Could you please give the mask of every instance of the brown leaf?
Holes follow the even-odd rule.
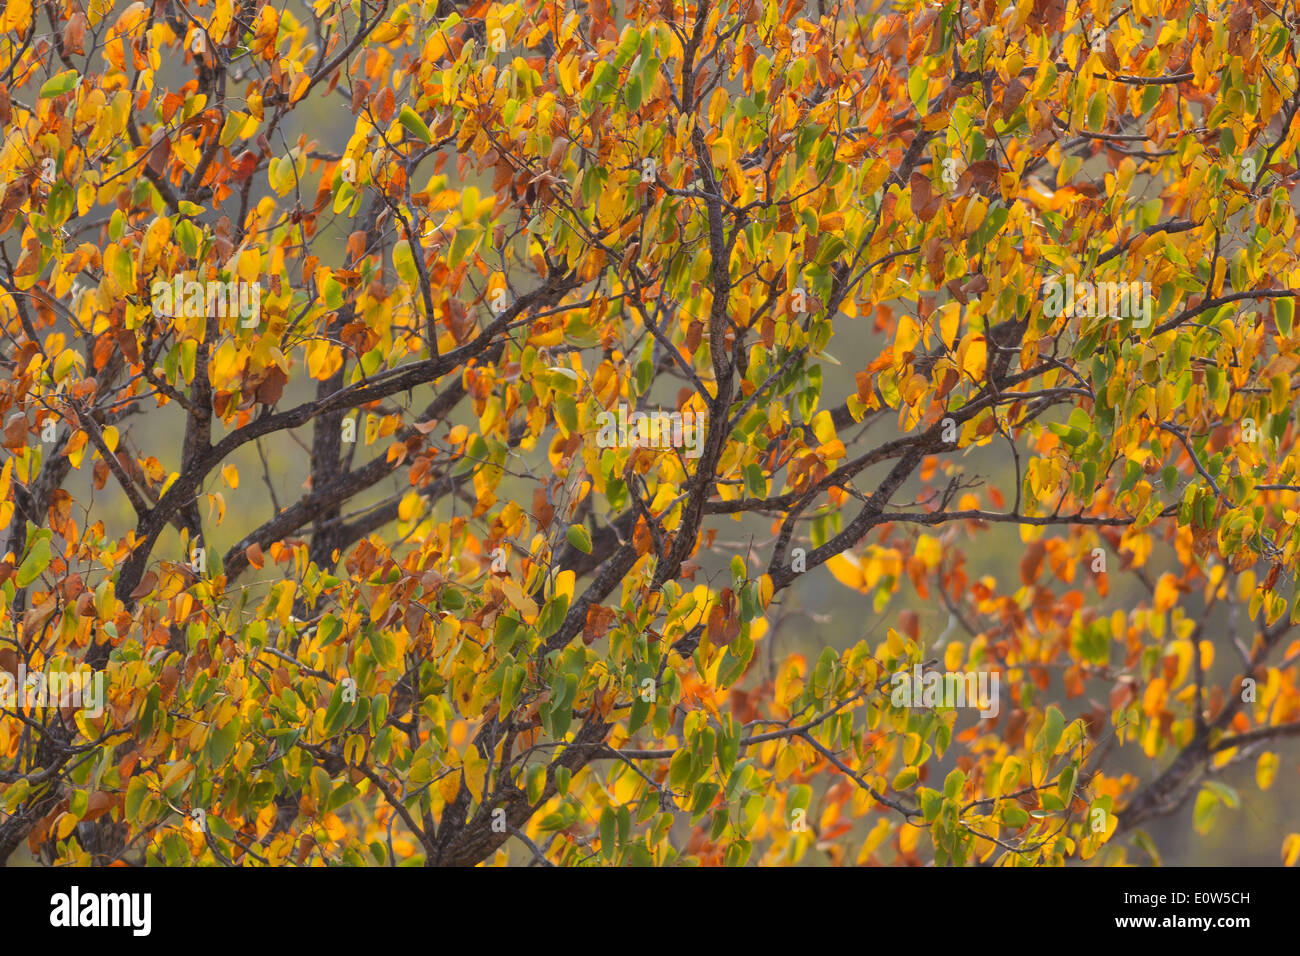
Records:
[[[82,816],[83,822],[90,822],[110,811],[116,804],[116,798],[111,794],[104,791],[96,790],[89,795],[86,809]]]
[[[34,638],[54,614],[57,608],[57,600],[52,596],[43,603],[28,610],[23,616],[23,648],[30,646]]]
[[[287,382],[287,376],[278,366],[272,365],[267,371],[266,377],[256,390],[255,397],[259,403],[269,406],[276,404],[280,399],[283,393],[284,387]]]
[[[1039,575],[1046,552],[1046,543],[1040,539],[1029,544],[1019,564],[1020,577],[1023,585],[1029,586],[1034,583]]]
[[[596,604],[589,606],[583,633],[583,641],[585,645],[589,646],[606,633],[612,625],[617,613],[614,609]]]
[[[77,54],[84,54],[84,40],[87,28],[87,18],[84,13],[77,11],[69,19],[63,31],[62,40],[66,53]]]
[[[549,503],[544,489],[539,487],[534,489],[532,512],[538,524],[540,530],[544,531],[549,528],[553,521],[555,512],[553,506]]]
[[[1027,86],[1018,78],[1013,78],[1003,91],[1002,102],[1002,111],[1004,115],[1009,115],[1020,103],[1027,91]]]
[[[548,167],[554,171],[558,170],[571,142],[566,138],[562,136],[556,138],[549,153],[547,161]]]
[[[387,86],[374,97],[372,106],[382,122],[390,122],[395,111],[395,100],[392,88]]]
[[[351,111],[354,116],[358,114],[370,92],[370,86],[368,82],[362,80],[358,80],[354,82],[351,104]]]
[[[349,257],[355,260],[360,260],[365,253],[366,243],[366,232],[362,230],[357,230],[350,234],[347,241],[347,250]]]
[[[169,665],[163,669],[159,677],[160,693],[160,699],[164,701],[170,700],[178,683],[180,676],[179,670],[175,667]]]
[[[151,139],[151,144],[148,161],[148,168],[156,175],[161,176],[165,169],[171,153],[171,145],[165,129],[161,128],[155,131]]]
[[[970,165],[962,176],[969,175],[972,181],[979,190],[984,191],[991,186],[996,186],[1000,170],[998,164],[991,160],[981,160]]]
[[[15,412],[7,420],[3,430],[4,434],[4,447],[17,450],[25,446],[28,432],[28,422],[26,416],[20,412]]]
[[[139,600],[151,594],[158,581],[158,574],[152,570],[147,572],[136,587],[129,596],[134,600]]]
[[[915,611],[909,610],[904,610],[899,613],[899,627],[902,632],[906,634],[914,641],[919,640],[920,628],[919,616]]]
[[[913,210],[918,210],[927,206],[932,198],[932,185],[928,177],[919,172],[912,172],[909,182]]]

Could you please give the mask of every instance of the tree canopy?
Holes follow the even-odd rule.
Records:
[[[1294,204],[1300,80],[1290,7],[1178,0],[864,3],[789,0],[242,1],[7,0],[0,18],[0,420],[0,536],[0,863],[257,865],[694,864],[1049,864],[1159,861],[1151,824],[1176,812],[1201,840],[1252,792],[1271,788],[1300,726],[1297,566],[1297,234]],[[1296,862],[1300,834],[1278,832],[1267,858]],[[829,587],[852,613],[809,626]],[[82,696],[54,699],[56,673]],[[955,676],[932,698],[927,674]]]

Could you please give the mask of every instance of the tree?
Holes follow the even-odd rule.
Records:
[[[0,861],[28,852],[47,863],[355,864],[872,862],[1040,864],[1158,859],[1148,824],[1189,805],[1199,833],[1240,798],[1222,775],[1248,760],[1266,790],[1299,723],[1296,575],[1296,220],[1292,206],[1300,85],[1292,25],[1266,4],[1059,2],[908,4],[874,11],[843,2],[471,3],[134,3],[10,0],[0,43],[0,308],[4,331],[0,690]],[[847,645],[792,653],[775,639],[814,584],[832,577],[858,597]]]

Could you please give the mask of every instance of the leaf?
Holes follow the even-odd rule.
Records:
[[[950,772],[945,780],[943,793],[946,798],[950,800],[956,800],[961,794],[965,785],[966,779],[965,773],[959,769],[955,769]]]
[[[1099,91],[1093,95],[1088,104],[1087,115],[1088,128],[1094,131],[1101,131],[1105,124],[1107,104],[1107,98],[1104,92]]]
[[[427,144],[432,143],[432,135],[428,127],[420,116],[410,107],[410,106],[404,105],[399,114],[399,123],[416,138]]]
[[[1289,297],[1273,299],[1274,317],[1279,333],[1285,337],[1289,337],[1292,331],[1295,307],[1295,300]]]
[[[403,239],[394,243],[392,256],[395,269],[398,275],[408,287],[413,289],[418,286],[418,274],[409,242]]]
[[[1060,710],[1053,705],[1049,705],[1046,711],[1043,732],[1042,744],[1044,754],[1049,757],[1054,756],[1064,728],[1064,717]]]
[[[1024,826],[1029,820],[1028,812],[1024,808],[1013,802],[1004,803],[999,815],[1002,823],[1009,827],[1016,828]]]
[[[1215,794],[1216,798],[1230,809],[1238,808],[1240,801],[1237,791],[1231,787],[1216,781],[1208,780],[1203,782],[1203,787]]]
[[[917,781],[919,775],[916,767],[907,767],[902,770],[895,776],[891,782],[891,788],[895,790],[903,790],[909,787]]]
[[[576,524],[572,524],[567,528],[566,536],[570,544],[578,550],[585,554],[592,554],[592,544],[589,532],[584,525]]]
[[[1202,789],[1198,794],[1195,802],[1193,818],[1193,825],[1196,832],[1203,836],[1209,832],[1217,816],[1219,805],[1218,797],[1209,789]]]
[[[1284,865],[1288,867],[1293,867],[1300,858],[1300,833],[1289,833],[1284,839],[1282,846],[1282,857]]]
[[[39,98],[43,99],[56,97],[64,94],[76,88],[80,79],[80,74],[75,70],[66,70],[52,77],[43,84],[38,94]]]
[[[42,537],[37,540],[20,566],[16,575],[16,583],[19,588],[24,588],[31,584],[39,575],[43,573],[51,562],[51,552],[48,538]]]
[[[237,716],[228,721],[224,727],[211,728],[206,744],[207,755],[213,766],[222,766],[233,752],[238,740],[241,727],[241,722]]]
[[[66,839],[73,831],[79,822],[78,817],[71,813],[66,812],[60,815],[56,827],[55,838],[60,841]]]
[[[1272,786],[1277,774],[1279,763],[1278,754],[1271,752],[1264,752],[1258,757],[1256,772],[1256,781],[1261,790],[1267,790]]]
[[[158,581],[158,574],[152,570],[145,573],[137,586],[133,590],[129,596],[134,600],[139,600],[151,594],[156,586]]]

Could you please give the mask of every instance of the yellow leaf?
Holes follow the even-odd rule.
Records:
[[[54,362],[53,377],[56,382],[62,382],[81,361],[81,356],[73,349],[65,349]]]
[[[904,854],[909,854],[914,852],[918,844],[922,831],[921,829],[910,824],[906,824],[901,828],[899,843],[900,849]]]
[[[159,786],[161,790],[166,790],[175,783],[184,777],[189,771],[193,769],[193,765],[187,760],[182,759],[172,764]]]
[[[476,801],[481,801],[482,799],[487,767],[486,759],[481,756],[475,747],[470,746],[464,754],[462,770],[466,784]]]
[[[438,788],[441,795],[446,803],[450,803],[455,799],[460,787],[460,778],[452,772],[440,778],[438,782]]]
[[[225,464],[222,469],[222,475],[223,479],[230,488],[237,489],[239,485],[239,476],[237,468],[232,464]]]
[[[104,428],[102,434],[105,444],[111,453],[115,453],[118,446],[119,438],[118,428],[111,425]]]
[[[523,591],[519,584],[508,578],[503,578],[500,583],[503,591],[512,605],[523,613],[528,619],[537,614],[537,607],[534,601],[527,595]]]
[[[1170,573],[1165,573],[1160,577],[1155,588],[1154,599],[1155,610],[1162,613],[1171,609],[1177,602],[1178,593],[1176,577]]]
[[[854,555],[846,554],[839,554],[829,559],[825,564],[835,578],[843,584],[856,590],[861,590],[863,583],[863,577],[860,560]]]
[[[1271,787],[1276,777],[1279,761],[1277,754],[1272,752],[1265,752],[1260,754],[1257,764],[1256,773],[1257,783],[1261,790],[1266,790]]]
[[[716,128],[719,124],[723,112],[731,94],[721,86],[715,89],[710,101],[708,109],[708,119],[709,125]]]
[[[77,816],[65,812],[59,818],[56,827],[56,840],[64,840],[71,834],[79,821]]]
[[[890,823],[886,818],[880,818],[872,829],[864,842],[857,859],[858,865],[863,865],[869,862],[876,849],[882,845],[890,832]]]
[[[863,182],[862,195],[870,195],[877,191],[893,171],[891,166],[885,159],[877,159],[865,175]]]
[[[942,339],[946,347],[950,349],[954,346],[959,328],[960,322],[960,305],[956,302],[947,302],[939,311],[939,326]]]
[[[980,383],[984,378],[987,365],[987,346],[983,335],[976,335],[964,337],[958,348],[958,363],[963,373],[969,376],[973,380]]]
[[[900,359],[905,353],[914,352],[920,337],[919,328],[911,316],[904,314],[899,317],[898,331],[895,338],[894,347],[894,355]]]
[[[406,494],[400,501],[398,515],[399,519],[403,521],[410,521],[420,513],[421,509],[421,498],[418,492],[412,491]]]
[[[918,537],[915,548],[915,554],[927,567],[932,569],[938,565],[942,558],[942,548],[938,540],[931,536],[922,534]]]
[[[821,410],[814,418],[810,424],[819,443],[826,444],[836,439],[836,434],[831,414],[826,410]]]
[[[1290,833],[1284,840],[1282,848],[1282,857],[1285,865],[1289,867],[1294,865],[1300,857],[1300,834],[1296,833]]]

